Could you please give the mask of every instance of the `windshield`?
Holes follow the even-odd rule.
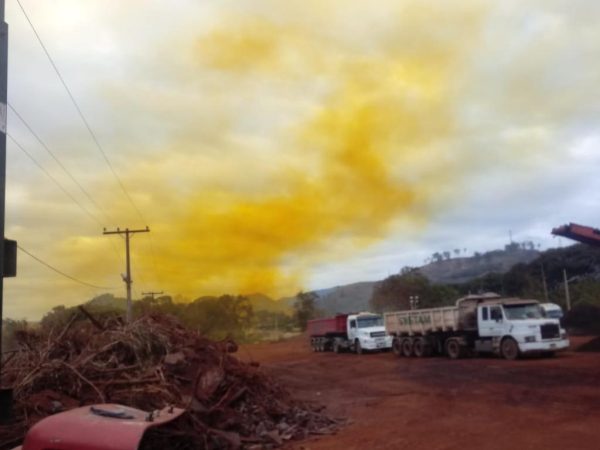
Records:
[[[366,317],[360,317],[357,319],[358,327],[359,328],[375,327],[379,326],[383,326],[383,320],[382,316],[370,316]]]
[[[563,314],[561,310],[547,310],[545,313],[547,318],[554,318],[559,319],[563,317]]]
[[[536,319],[540,319],[544,318],[544,314],[542,308],[537,304],[523,304],[521,305],[503,305],[506,316],[508,320],[517,320]]]

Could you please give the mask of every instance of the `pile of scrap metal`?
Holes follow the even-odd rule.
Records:
[[[54,441],[79,439],[79,445],[52,448],[103,448],[96,446],[85,446],[80,438],[87,439],[86,423],[99,434],[108,434],[102,427],[107,422],[109,429],[124,420],[137,420],[141,425],[130,449],[153,449],[274,448],[290,440],[303,439],[310,435],[334,433],[340,422],[327,417],[319,406],[293,399],[287,390],[255,364],[242,362],[230,354],[238,349],[232,341],[213,342],[184,327],[173,318],[166,316],[148,315],[126,325],[116,319],[103,323],[91,317],[91,321],[72,320],[56,333],[23,332],[19,337],[22,350],[11,355],[3,367],[3,384],[13,386],[16,421],[8,426],[0,426],[0,449],[9,449],[21,443],[25,434],[36,422],[23,446],[24,450],[42,448],[33,444],[34,439],[44,439],[45,430],[63,429],[69,436],[53,436]],[[41,427],[50,420],[58,422]],[[163,426],[152,426],[159,421]]]

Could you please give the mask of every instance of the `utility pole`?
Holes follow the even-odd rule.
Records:
[[[154,292],[150,291],[152,292],[142,292],[142,296],[143,295],[147,296],[145,295],[151,296],[152,300],[154,300],[156,295],[161,295],[165,293],[162,291],[158,292]]]
[[[545,302],[549,302],[549,297],[548,292],[547,283],[544,266],[542,262],[541,265],[542,282],[544,294]]]
[[[563,272],[563,276],[565,288],[565,292],[566,306],[567,311],[570,311],[571,309],[570,293],[566,269],[564,267]]]
[[[2,368],[2,338],[3,304],[3,280],[5,272],[5,247],[4,243],[5,223],[5,198],[6,176],[6,142],[7,120],[7,80],[8,58],[8,26],[5,20],[5,0],[0,0],[0,376]],[[0,384],[0,422],[5,423],[9,421],[12,415],[12,390],[8,388],[3,388]]]
[[[130,235],[137,233],[149,232],[150,230],[147,225],[145,229],[137,229],[131,230],[127,228],[121,231],[118,227],[115,231],[108,231],[104,228],[103,235],[109,235],[116,234],[121,235],[125,235],[126,247],[126,274],[122,280],[126,283],[127,299],[126,322],[129,323],[132,318],[132,309],[131,286],[133,282],[131,277],[130,254]]]

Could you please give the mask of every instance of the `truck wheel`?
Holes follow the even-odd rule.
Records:
[[[392,350],[394,354],[398,357],[402,357],[402,348],[400,339],[396,338],[394,338],[392,344]]]
[[[457,339],[447,339],[445,346],[447,356],[451,359],[458,359],[463,356],[463,352],[462,347]]]
[[[317,347],[316,343],[314,339],[311,339],[311,340],[310,344],[313,352],[317,352]]]
[[[364,352],[364,350],[363,350],[359,340],[357,339],[356,338],[354,347],[356,354],[363,354]]]
[[[341,353],[341,349],[340,345],[338,341],[334,341],[333,346],[333,352],[337,354]]]
[[[517,342],[513,338],[507,337],[502,341],[501,346],[501,354],[505,359],[510,360],[516,360],[519,355],[519,350]]]
[[[415,340],[413,344],[413,352],[415,356],[420,357],[427,357],[431,355],[432,349],[428,341],[425,338],[421,337]]]
[[[408,357],[412,356],[413,354],[413,344],[412,339],[408,338],[404,338],[401,343],[403,356]]]

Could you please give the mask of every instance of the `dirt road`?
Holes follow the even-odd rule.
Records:
[[[298,397],[326,404],[331,416],[350,418],[350,423],[338,435],[313,438],[290,448],[315,450],[336,449],[425,449],[429,450],[502,449],[526,450],[531,449],[600,449],[600,353],[571,351],[550,359],[527,359],[510,362],[495,358],[482,358],[451,361],[441,357],[421,359],[399,359],[389,353],[358,356],[351,354],[311,353],[305,339],[297,338],[291,341],[242,347],[239,356],[246,360],[254,360],[281,379]],[[574,348],[583,343],[584,339],[574,339]]]

